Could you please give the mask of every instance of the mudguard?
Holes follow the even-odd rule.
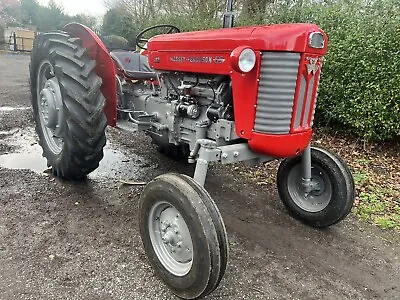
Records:
[[[102,93],[106,99],[106,102],[104,110],[109,125],[115,127],[117,119],[117,104],[116,81],[116,72],[114,63],[109,53],[104,44],[100,39],[90,28],[78,23],[70,23],[64,26],[63,30],[75,38],[80,38],[82,41],[82,46],[88,49],[89,57],[97,62],[96,71],[97,75],[102,78],[103,83],[101,89]]]

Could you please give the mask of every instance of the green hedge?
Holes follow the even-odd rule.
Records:
[[[324,126],[327,125],[341,129],[345,129],[367,140],[385,140],[400,137],[400,2],[395,0],[379,0],[371,2],[352,0],[319,4],[313,3],[306,3],[289,6],[275,6],[270,12],[267,19],[269,23],[304,22],[312,22],[318,24],[327,34],[329,38],[328,53],[325,57],[322,77],[319,92],[317,115],[317,124]]]
[[[318,24],[327,34],[329,38],[328,53],[325,57],[319,92],[316,119],[317,126],[328,126],[338,129],[342,129],[359,136],[366,140],[385,140],[400,137],[400,0],[377,0],[373,1],[357,0],[335,0],[316,3],[311,0],[289,1],[269,5],[264,15],[263,24],[307,22]],[[176,24],[185,30],[191,30],[220,27],[220,20],[201,18],[182,18],[175,15],[165,17],[161,20],[152,20],[167,23]],[[252,20],[239,18],[236,25],[246,25],[253,24]]]

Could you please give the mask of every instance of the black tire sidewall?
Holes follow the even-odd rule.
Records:
[[[178,174],[178,176],[183,179],[200,195],[204,199],[204,203],[206,206],[216,228],[216,232],[218,237],[221,261],[221,266],[220,273],[215,275],[217,277],[210,280],[211,284],[207,288],[204,293],[205,296],[210,293],[218,286],[224,275],[226,270],[229,256],[229,248],[227,234],[225,225],[222,217],[216,204],[211,197],[204,187],[202,186],[192,178],[186,175]]]
[[[302,159],[301,155],[285,160],[280,164],[277,178],[278,190],[281,200],[292,215],[303,222],[312,226],[321,228],[329,226],[336,223],[344,218],[349,212],[352,206],[353,196],[348,192],[352,189],[349,187],[351,174],[347,172],[348,168],[341,168],[338,164],[344,163],[331,158],[323,152],[317,149],[311,148],[311,156],[312,166],[317,166],[327,177],[330,182],[332,190],[331,198],[328,204],[323,210],[316,212],[309,212],[299,207],[293,200],[288,190],[288,177],[293,168],[302,163]]]
[[[54,61],[49,56],[48,48],[44,46],[45,40],[41,34],[35,40],[35,44],[33,50],[31,54],[30,73],[30,79],[31,99],[33,110],[33,114],[36,125],[36,130],[39,136],[39,141],[45,141],[45,134],[41,125],[37,94],[38,74],[39,68],[43,61],[48,60],[54,69],[55,65]],[[59,154],[55,154],[51,151],[46,142],[42,142],[41,145],[43,149],[43,153],[48,161],[48,165],[52,166],[61,164],[62,158],[65,151],[65,146]],[[65,120],[64,120],[63,128],[66,128]],[[62,135],[66,134],[62,131]],[[61,90],[61,96],[63,93]]]

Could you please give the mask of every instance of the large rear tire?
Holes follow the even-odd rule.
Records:
[[[105,100],[100,90],[103,81],[95,72],[96,62],[90,59],[86,48],[82,48],[80,39],[70,37],[67,33],[58,31],[37,35],[31,55],[30,72],[30,81],[31,97],[39,142],[43,150],[43,156],[47,158],[48,166],[52,166],[53,175],[67,179],[79,179],[85,176],[97,168],[103,156],[103,148],[106,142],[105,129],[107,121],[103,111]]]
[[[311,147],[311,166],[312,181],[315,186],[312,191],[306,192],[302,183],[302,157],[301,155],[283,160],[280,165],[278,170],[277,177],[278,192],[283,203],[291,214],[296,218],[309,225],[314,227],[321,228],[332,225],[344,219],[351,210],[355,197],[355,189],[352,175],[347,165],[341,158],[325,149],[321,148]]]
[[[158,177],[147,185],[141,196],[139,207],[140,227],[140,232],[146,253],[156,273],[173,292],[178,296],[185,299],[193,299],[207,295],[217,288],[225,272],[228,258],[228,242],[225,227],[220,214],[214,202],[205,189],[188,176],[175,174],[166,174]]]

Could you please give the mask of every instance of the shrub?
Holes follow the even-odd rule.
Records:
[[[347,130],[367,140],[382,140],[400,137],[400,2],[395,0],[379,0],[370,2],[359,0],[340,0],[327,3],[305,2],[301,4],[285,5],[276,5],[270,8],[267,19],[269,23],[310,22],[318,24],[327,34],[329,38],[328,53],[325,57],[318,98],[318,107],[316,115],[317,125],[329,126]]]

